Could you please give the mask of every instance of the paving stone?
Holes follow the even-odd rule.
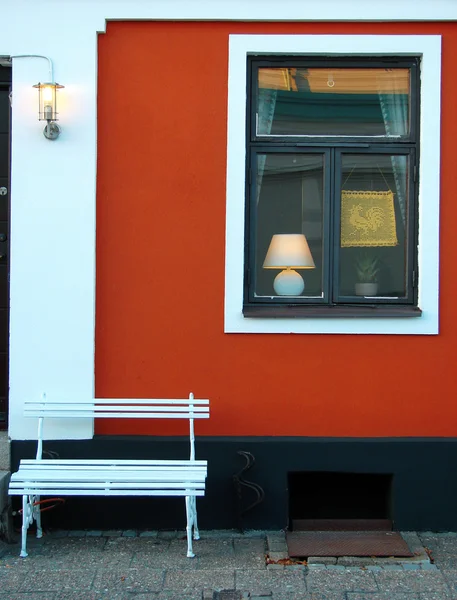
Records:
[[[337,557],[308,557],[307,561],[308,565],[317,564],[328,565],[332,565],[337,564]]]
[[[411,594],[411,593],[388,594],[381,592],[367,594],[363,594],[358,592],[348,592],[347,595],[347,600],[419,600],[419,595],[415,593]]]
[[[107,531],[103,531],[102,534],[105,537],[117,537],[122,535],[122,530],[105,530]]]
[[[198,558],[188,558],[186,555],[186,547],[180,549],[179,553],[174,552],[170,553],[164,545],[158,547],[152,547],[143,551],[134,553],[131,562],[131,567],[140,569],[143,568],[149,569],[150,568],[157,569],[182,571],[195,570],[199,567]],[[207,568],[212,568],[209,564]]]
[[[165,531],[158,531],[157,537],[160,539],[170,540],[175,539],[178,537],[178,532],[175,530],[171,531],[167,531],[163,530]]]
[[[387,593],[413,592],[417,593],[422,592],[440,592],[444,595],[448,590],[446,581],[442,573],[437,572],[425,572],[421,570],[412,572],[404,571],[388,571],[383,568],[383,571],[375,573],[374,577],[380,589]]]
[[[170,591],[163,591],[158,593],[150,594],[142,594],[136,595],[128,594],[125,598],[125,600],[202,600],[201,590],[195,590],[193,591],[188,591],[184,594],[180,592]],[[106,600],[111,600],[111,598],[107,598]]]
[[[29,593],[25,596],[22,594],[0,593],[0,600],[55,600],[56,596],[53,594],[49,595],[49,592],[43,592]],[[92,597],[87,596],[81,596],[81,600],[92,600]],[[93,600],[96,600],[94,595]]]
[[[357,557],[345,556],[343,557],[339,557],[335,562],[339,565],[350,567],[357,566],[366,566],[374,564],[373,560],[369,557]],[[333,563],[326,563],[329,564],[335,564]]]
[[[401,535],[407,544],[410,550],[415,556],[417,558],[428,558],[426,554],[424,546],[419,536],[416,532],[401,532]]]
[[[287,544],[283,543],[276,543],[272,544],[268,544],[268,551],[271,552],[288,552],[288,549]]]
[[[106,589],[131,593],[148,592],[157,592],[162,590],[163,584],[164,574],[163,570],[129,568],[127,569],[121,569],[109,570],[99,569],[97,572],[93,582],[93,588],[98,591],[102,591]]]
[[[208,588],[212,588],[216,590],[231,589],[235,588],[235,578],[233,570],[222,569],[212,570],[167,570],[163,590],[179,590],[185,593],[190,590]]]
[[[215,591],[213,596],[213,600],[241,600],[241,592],[240,592],[236,590],[223,590],[219,591]]]
[[[430,564],[430,563],[428,564],[422,564],[420,568],[422,569],[420,570],[431,571],[436,571],[438,570],[436,565],[434,564]]]
[[[85,591],[81,592],[82,591],[69,591],[57,592],[53,597],[52,595],[52,600],[108,600],[107,596],[108,592]],[[121,592],[111,592],[110,599],[111,600],[111,596],[115,600],[123,600],[127,597]],[[22,599],[24,600],[28,599],[28,595]]]
[[[152,531],[144,531],[140,532],[139,537],[142,538],[157,538],[158,536],[158,532],[156,531]]]
[[[281,592],[279,593],[275,593],[273,597],[274,600],[347,600],[346,594],[342,593],[333,592],[329,595],[318,592],[307,592],[303,593],[285,592],[286,593]],[[367,600],[371,600],[369,596],[366,596]]]
[[[68,532],[68,536],[71,537],[86,537],[86,531],[84,530],[71,530]]]
[[[37,571],[33,571],[33,575],[24,580],[18,591],[23,592],[45,592],[60,591],[83,590],[89,590],[95,577],[95,570],[82,569],[80,570],[72,569],[74,570],[57,570],[53,571],[49,570]]]
[[[287,545],[285,534],[270,534],[268,535],[267,536],[267,543],[269,548],[272,546],[279,544],[288,546]]]
[[[133,530],[126,530],[122,532],[122,536],[132,538],[137,537],[137,532]]]
[[[374,592],[379,590],[375,580],[375,575],[371,572],[367,570],[355,569],[330,570],[330,566],[323,569],[310,569],[307,579],[307,587],[310,592],[320,592],[326,594],[333,592],[347,592],[351,591],[366,592]]]
[[[427,592],[423,593],[418,593],[419,600],[455,600],[455,596],[452,594],[448,592],[442,593],[444,592]]]
[[[261,570],[238,570],[235,572],[236,580],[236,589],[250,591],[251,596],[260,596],[272,592],[273,594],[277,592],[306,592],[305,576],[303,571],[289,571],[284,569],[278,570],[265,569]]]
[[[69,532],[68,530],[57,530],[52,532],[52,537],[57,539],[60,538],[64,538],[68,536]]]
[[[15,569],[7,562],[3,561],[0,564],[0,590],[9,595],[19,591],[30,576],[26,565],[20,565],[19,563]],[[21,559],[22,563],[26,562],[22,559]]]
[[[201,539],[244,539],[252,536],[249,536],[234,530],[205,530],[199,529]],[[263,533],[263,537],[265,537],[265,533]]]
[[[86,536],[89,537],[101,537],[102,535],[102,531],[100,530],[90,530],[86,532]]]
[[[255,553],[260,553],[262,554],[266,552],[266,542],[265,538],[242,538],[244,539],[237,538],[233,538],[233,546],[236,553],[244,554]]]

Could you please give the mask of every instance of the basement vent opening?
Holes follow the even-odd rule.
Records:
[[[288,476],[289,502],[289,530],[296,531],[328,530],[357,531],[377,530],[384,531],[392,530],[392,474],[376,474],[337,472],[290,472]]]

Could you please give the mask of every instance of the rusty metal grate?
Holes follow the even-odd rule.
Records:
[[[386,556],[409,557],[413,556],[406,543],[398,532],[372,531],[309,531],[305,532],[288,532],[287,537],[288,552],[290,557],[328,556],[362,556],[379,557]]]
[[[392,531],[393,526],[391,519],[320,519],[296,519],[292,521],[292,531]]]

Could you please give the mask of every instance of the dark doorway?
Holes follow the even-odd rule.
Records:
[[[10,102],[11,80],[11,68],[6,66],[0,66],[0,429],[6,429],[8,414],[8,391],[9,387],[8,374],[9,367],[8,352],[9,308],[9,183],[10,161],[9,157],[10,151]]]
[[[349,530],[392,529],[391,514],[391,498],[392,474],[377,474],[326,472],[296,472],[289,474],[289,525],[292,530]]]

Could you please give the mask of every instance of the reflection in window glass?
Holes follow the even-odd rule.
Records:
[[[407,296],[407,217],[408,213],[407,176],[407,155],[343,155],[342,162],[341,227],[339,266],[339,295],[383,298],[401,298]]]
[[[312,297],[322,298],[323,288],[323,200],[324,188],[323,181],[324,159],[323,154],[306,154],[276,153],[274,154],[257,154],[257,166],[255,202],[255,297],[289,296]],[[288,268],[296,271],[304,284],[303,291],[298,287],[278,286],[277,276]]]
[[[410,131],[410,70],[406,68],[335,68],[269,67],[258,69],[257,122],[256,130],[258,136],[290,135],[295,136],[377,136],[396,138],[408,136]]]

